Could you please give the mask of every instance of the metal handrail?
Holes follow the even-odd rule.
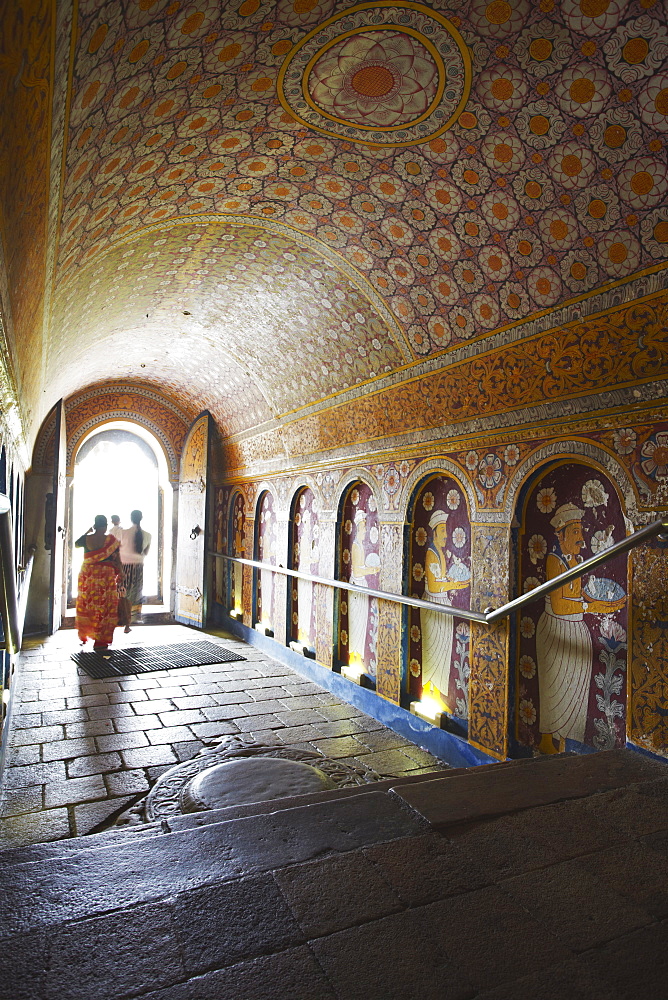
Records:
[[[634,547],[655,535],[665,535],[668,541],[668,519],[656,521],[633,533],[625,539],[596,554],[583,562],[496,609],[490,607],[484,612],[477,612],[434,603],[429,601],[372,589],[341,581],[318,577],[283,567],[248,559],[231,556],[211,550],[207,550],[208,555],[236,563],[348,591],[364,594],[407,606],[419,608],[467,620],[490,624],[508,616],[545,595]]]
[[[4,634],[4,649],[11,654],[17,654],[21,648],[27,598],[35,548],[31,546],[28,550],[28,559],[26,565],[20,571],[22,576],[20,594],[17,587],[10,499],[5,494],[0,494],[0,612],[2,619]]]

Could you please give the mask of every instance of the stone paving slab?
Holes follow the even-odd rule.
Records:
[[[79,672],[69,656],[77,647],[75,632],[60,632],[41,643],[39,654],[27,649],[21,656],[19,682],[15,689],[15,714],[8,755],[7,790],[35,786],[40,790],[21,811],[26,819],[8,824],[0,817],[0,848],[63,835],[61,820],[50,829],[48,823],[33,824],[34,814],[42,811],[46,785],[99,773],[104,779],[105,799],[119,799],[127,793],[122,780],[110,780],[126,772],[141,773],[145,786],[173,762],[186,760],[200,750],[203,742],[241,733],[264,743],[299,745],[312,751],[328,738],[363,733],[390,733],[377,722],[255,649],[233,639],[212,638],[253,657],[253,661],[156,672],[134,677],[94,680]],[[201,634],[181,626],[150,626],[121,637],[117,645],[156,644],[199,639]],[[76,806],[85,803],[67,802],[71,833],[79,833]],[[425,760],[436,771],[443,765],[428,753]],[[0,814],[9,819],[9,799]],[[116,802],[108,811],[114,814],[120,803]]]

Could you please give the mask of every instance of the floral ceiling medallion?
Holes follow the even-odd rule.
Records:
[[[319,132],[353,142],[390,147],[413,145],[433,139],[453,125],[466,104],[471,88],[471,61],[465,42],[453,25],[441,15],[417,3],[390,3],[359,4],[341,12],[307,34],[288,56],[279,73],[278,92],[282,105],[304,125]]]

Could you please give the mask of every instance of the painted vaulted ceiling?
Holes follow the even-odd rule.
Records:
[[[30,0],[3,19],[5,94],[13,107],[2,136],[3,250],[7,280],[5,318],[24,415],[34,429],[54,400],[108,379],[136,379],[162,388],[192,414],[208,406],[228,435],[242,435],[367,384],[379,389],[407,373],[421,375],[658,289],[668,253],[668,20],[662,0],[467,0],[349,4],[328,0],[81,0],[76,7]]]

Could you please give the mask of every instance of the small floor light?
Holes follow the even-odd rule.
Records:
[[[429,698],[424,698],[420,701],[412,701],[410,704],[410,713],[437,727],[441,728],[442,719],[444,712],[441,705],[433,699]]]
[[[359,664],[350,664],[342,666],[341,670],[341,674],[349,680],[354,683],[361,685],[364,672],[364,667]]]

